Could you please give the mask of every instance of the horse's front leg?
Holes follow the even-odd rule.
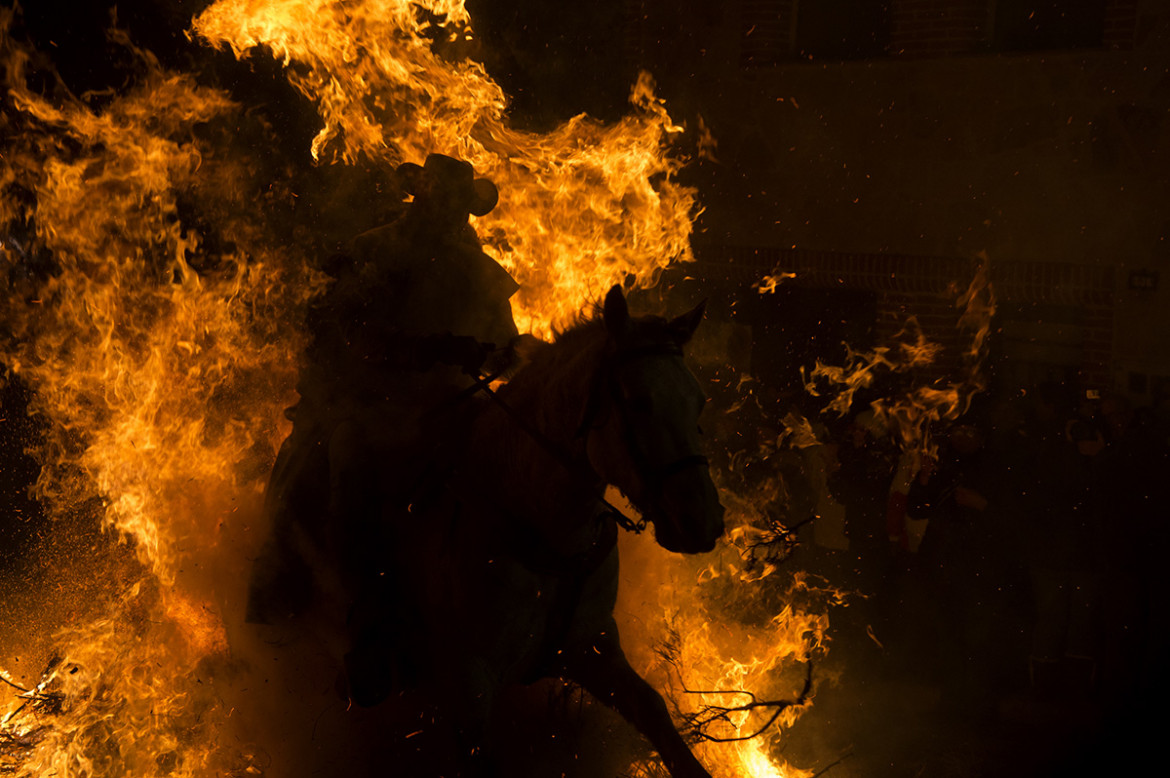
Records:
[[[610,626],[593,641],[562,653],[564,676],[580,685],[596,698],[613,708],[647,738],[660,756],[673,778],[711,778],[710,774],[695,757],[677,730],[661,695],[630,666],[620,645],[616,625],[611,622]]]

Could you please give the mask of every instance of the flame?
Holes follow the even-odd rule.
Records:
[[[783,430],[778,444],[786,444],[791,447],[801,449],[819,445],[821,442],[808,419],[794,412],[789,411],[782,420]]]
[[[494,211],[474,222],[487,252],[513,274],[522,287],[512,304],[519,328],[541,336],[576,316],[583,306],[632,274],[639,286],[650,287],[669,263],[694,259],[689,240],[696,209],[694,191],[674,181],[683,159],[663,153],[665,146],[682,132],[653,91],[653,80],[644,72],[631,90],[632,114],[609,127],[580,114],[547,134],[524,132],[506,123],[507,97],[477,61],[437,53],[431,39],[445,40],[454,50],[474,39],[463,3],[456,0],[369,0],[341,3],[328,0],[222,0],[195,18],[193,32],[213,45],[229,47],[240,58],[263,47],[284,64],[291,83],[316,104],[323,124],[311,147],[314,159],[369,160],[392,166],[437,152],[465,159],[499,186],[501,199]]]
[[[982,367],[987,355],[987,343],[996,309],[996,297],[990,278],[990,261],[981,252],[976,270],[965,291],[956,298],[956,307],[962,310],[955,325],[959,330],[970,334],[970,344],[963,350],[959,378],[943,386],[919,385],[899,397],[879,399],[872,404],[873,409],[899,436],[904,450],[934,455],[936,447],[931,439],[930,425],[941,420],[955,420],[968,410],[973,397],[986,388],[986,380]],[[806,391],[815,396],[821,396],[821,380],[837,392],[825,410],[844,416],[850,411],[856,391],[871,387],[882,370],[903,374],[933,364],[942,351],[942,347],[926,338],[914,317],[910,317],[893,339],[894,346],[880,346],[868,352],[857,351],[844,344],[847,353],[845,363],[839,366],[827,365],[819,361],[807,375],[802,367]]]
[[[205,657],[202,646],[191,646],[189,651],[176,650],[184,642],[174,634],[178,625],[155,620],[157,591],[141,581],[126,591],[121,607],[102,618],[71,628],[67,655],[54,659],[38,683],[19,697],[20,702],[0,718],[0,732],[32,747],[13,771],[20,776],[71,776],[154,775],[161,771],[172,775],[207,776],[226,769],[229,775],[243,775],[252,757],[214,742],[228,714],[216,698],[214,669],[195,664]]]
[[[868,352],[855,350],[847,343],[842,344],[847,351],[844,365],[829,365],[817,360],[813,369],[806,376],[804,367],[800,370],[805,379],[805,389],[812,396],[821,396],[817,381],[821,378],[837,390],[827,409],[842,415],[847,415],[857,391],[871,387],[882,368],[894,372],[903,372],[932,364],[941,350],[941,346],[928,340],[922,331],[915,317],[909,317],[902,328],[893,338],[895,346],[879,346]]]
[[[718,141],[713,135],[700,114],[697,118],[698,139],[697,144],[697,156],[701,159],[707,160],[713,162],[718,162],[715,153],[718,145]]]
[[[812,776],[780,759],[783,731],[813,704],[812,694],[799,693],[795,667],[817,664],[828,649],[829,612],[845,604],[848,593],[799,573],[788,573],[768,553],[779,545],[782,554],[787,530],[766,513],[784,487],[778,474],[749,492],[720,483],[721,496],[728,510],[728,541],[715,561],[706,561],[701,569],[688,569],[685,561],[665,560],[659,564],[675,568],[660,591],[658,605],[673,618],[670,628],[655,637],[665,647],[654,660],[643,659],[643,669],[653,678],[656,670],[684,721],[707,723],[698,751],[714,775],[791,778]],[[986,256],[981,261],[965,292],[957,297],[958,329],[971,333],[971,342],[963,353],[960,379],[945,387],[917,386],[903,396],[876,401],[872,408],[898,428],[906,452],[930,451],[929,423],[959,417],[986,383],[981,370],[996,305]],[[819,362],[806,378],[806,390],[817,396],[827,387],[835,392],[825,411],[849,412],[856,392],[872,386],[881,371],[904,373],[932,365],[941,352],[911,317],[891,343],[863,353],[846,345],[846,364],[837,367]],[[764,459],[785,448],[802,449],[821,444],[810,420],[792,411],[784,417],[781,436],[758,452],[743,452],[747,458]],[[775,603],[777,612],[762,622],[751,619]],[[760,729],[775,714],[777,727]],[[746,615],[742,621],[726,617],[728,612]],[[776,579],[788,582],[782,589]]]
[[[38,498],[60,504],[77,503],[92,495],[102,498],[106,524],[133,538],[140,560],[165,583],[173,582],[181,543],[189,542],[200,528],[185,522],[231,509],[212,498],[180,518],[172,514],[174,505],[189,505],[194,497],[239,491],[236,473],[223,463],[238,462],[262,434],[274,439],[276,430],[252,424],[242,407],[227,407],[244,383],[268,389],[273,378],[292,381],[287,361],[290,344],[280,328],[287,320],[278,307],[307,298],[313,289],[288,271],[269,271],[261,235],[248,235],[244,224],[223,223],[221,232],[242,248],[232,255],[202,258],[216,266],[213,272],[197,273],[188,262],[200,249],[201,236],[178,219],[179,197],[199,194],[203,144],[193,139],[195,124],[222,120],[237,109],[224,95],[199,87],[186,77],[158,72],[98,113],[71,96],[55,104],[26,88],[21,60],[9,50],[10,97],[35,130],[13,157],[38,160],[18,182],[36,194],[36,209],[18,216],[35,225],[37,249],[55,260],[55,272],[10,320],[18,346],[11,363],[37,391],[37,409],[59,425],[36,489]],[[62,478],[56,467],[69,465],[89,478]]]
[[[766,276],[752,286],[761,294],[773,294],[782,282],[793,279],[798,275],[794,272],[787,272],[781,271]]]
[[[627,649],[639,670],[667,693],[687,734],[697,741],[696,754],[714,777],[805,778],[813,774],[788,764],[780,755],[785,730],[813,705],[813,693],[801,694],[812,670],[828,650],[829,611],[845,602],[842,592],[800,573],[786,573],[782,583],[774,568],[762,574],[750,555],[733,541],[718,551],[716,561],[669,556],[641,537],[623,539],[622,553],[652,575],[638,574],[643,581],[624,580],[618,602],[623,632],[634,631],[641,643],[658,645],[656,653]],[[740,513],[737,501],[728,506],[733,538],[749,534],[752,517]],[[644,597],[668,616],[663,622],[648,623],[637,616],[647,610]],[[633,775],[660,775],[652,761],[634,766]]]
[[[232,523],[255,507],[274,445],[282,436],[279,408],[290,403],[302,337],[293,325],[320,281],[299,252],[259,226],[264,210],[242,205],[255,186],[255,174],[229,152],[231,131],[248,122],[227,95],[160,68],[152,56],[133,47],[146,75],[119,94],[78,99],[59,84],[41,94],[28,86],[31,55],[10,38],[14,11],[1,10],[0,45],[7,91],[6,118],[21,130],[6,148],[1,215],[9,284],[3,362],[35,391],[30,410],[50,422],[36,453],[44,466],[33,491],[64,530],[91,513],[133,552],[124,569],[108,575],[109,599],[92,605],[96,615],[23,640],[22,656],[55,657],[35,689],[6,708],[2,730],[23,744],[14,760],[0,759],[5,770],[23,776],[74,776],[243,774],[249,758],[216,741],[226,712],[210,684],[228,643],[216,589],[218,542],[240,529]],[[102,563],[92,549],[69,549],[94,566]]]

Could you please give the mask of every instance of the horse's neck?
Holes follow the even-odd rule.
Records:
[[[604,484],[590,467],[585,448],[586,441],[577,430],[590,394],[589,382],[576,374],[593,372],[577,369],[567,376],[518,375],[499,398],[512,412],[492,403],[478,427],[472,447],[487,454],[481,460],[482,472],[489,480],[483,488],[499,496],[505,508],[517,519],[549,537],[571,534],[594,517],[598,499],[603,494]]]

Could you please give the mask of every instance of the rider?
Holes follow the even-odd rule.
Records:
[[[385,519],[387,508],[403,511],[446,447],[458,445],[464,404],[458,400],[482,369],[498,373],[515,361],[512,346],[519,338],[508,300],[519,288],[510,275],[483,252],[467,217],[489,213],[499,199],[496,187],[487,179],[476,179],[470,163],[434,153],[421,166],[406,162],[397,171],[413,201],[400,219],[355,237],[334,283],[310,311],[309,326],[313,337],[298,387],[301,400],[291,412],[294,429],[281,448],[266,493],[266,510],[273,519],[274,531],[253,570],[248,607],[249,621],[266,622],[303,611],[315,592],[302,547],[329,547],[340,561],[349,595],[359,600],[380,583],[393,543],[393,522]]]

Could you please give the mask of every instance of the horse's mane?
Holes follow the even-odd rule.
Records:
[[[577,360],[583,352],[589,352],[607,343],[609,338],[604,319],[602,302],[594,302],[562,328],[555,328],[552,343],[538,350],[532,361],[534,366],[538,364],[551,374],[557,372],[565,363]],[[629,345],[645,345],[671,342],[675,336],[665,318],[655,315],[630,316],[627,331],[622,341],[629,341]]]
[[[542,345],[529,355],[529,361],[509,382],[505,393],[519,406],[525,406],[537,412],[536,421],[544,426],[578,413],[590,380],[609,342],[609,338],[599,305],[594,305],[563,328],[555,329],[552,342]]]
[[[538,348],[530,355],[528,364],[511,379],[503,392],[517,408],[526,408],[532,415],[532,420],[547,430],[559,424],[578,422],[600,363],[613,344],[604,320],[602,303],[594,303],[564,327],[555,329],[553,341]],[[666,319],[653,315],[631,316],[624,339],[638,345],[668,342],[673,336]]]
[[[553,345],[568,349],[580,341],[604,335],[605,328],[603,302],[595,301],[562,327],[554,329]],[[644,342],[667,342],[675,337],[666,318],[651,314],[644,314],[630,317],[629,334]]]
[[[527,354],[527,363],[497,392],[500,402],[486,404],[474,427],[472,445],[467,449],[482,459],[475,472],[490,473],[489,478],[502,485],[523,485],[525,505],[538,503],[542,495],[560,499],[559,488],[548,479],[570,475],[561,465],[548,469],[551,458],[546,443],[551,442],[569,456],[584,444],[583,427],[588,421],[608,359],[620,349],[677,343],[678,334],[663,317],[648,315],[630,317],[616,343],[607,326],[601,305],[594,305],[565,327],[554,331],[554,341],[540,345]]]
[[[598,331],[604,331],[603,308],[600,302],[594,301],[564,325],[555,327],[553,333],[553,344],[569,344],[575,339],[595,337]]]

